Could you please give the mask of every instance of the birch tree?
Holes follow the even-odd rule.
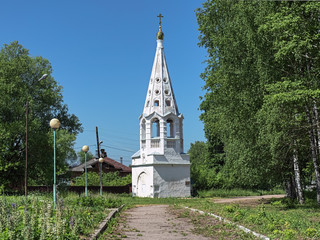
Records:
[[[266,16],[266,22],[260,27],[260,31],[264,34],[266,39],[272,42],[272,50],[274,61],[278,64],[277,71],[281,72],[281,78],[276,81],[287,81],[292,83],[299,87],[295,91],[291,98],[296,98],[299,102],[299,106],[304,105],[298,113],[302,115],[308,120],[309,130],[305,132],[305,136],[309,135],[311,155],[315,173],[315,178],[317,185],[317,200],[320,205],[320,182],[319,165],[318,161],[319,157],[319,127],[319,119],[317,110],[317,106],[320,100],[319,96],[319,82],[320,68],[319,64],[320,56],[320,44],[319,40],[320,36],[320,23],[319,19],[320,13],[320,2],[281,2],[280,7],[276,12]]]
[[[319,56],[320,52],[319,45],[320,34],[319,30],[320,2],[227,1],[217,0],[205,2],[202,8],[197,10],[197,15],[200,34],[200,45],[206,48],[208,53],[207,66],[202,76],[205,81],[205,88],[206,92],[200,107],[205,112],[200,116],[205,125],[205,130],[208,140],[212,136],[218,136],[222,141],[226,155],[223,171],[229,186],[259,188],[268,188],[280,183],[293,181],[300,202],[303,202],[302,188],[306,165],[313,163],[318,192],[318,200],[320,204],[320,185],[318,160],[320,151],[319,144],[320,134],[318,111],[319,99]]]

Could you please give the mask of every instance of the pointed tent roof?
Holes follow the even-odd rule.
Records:
[[[148,116],[154,112],[156,112],[160,115],[163,116],[169,113],[173,113],[179,116],[179,113],[171,82],[164,52],[163,41],[163,34],[161,28],[161,20],[159,26],[159,31],[157,34],[157,47],[152,70],[147,94],[144,107],[143,114],[144,116]]]

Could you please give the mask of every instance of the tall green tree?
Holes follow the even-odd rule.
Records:
[[[52,69],[50,62],[42,57],[32,57],[26,49],[16,41],[5,45],[0,51],[0,163],[0,187],[5,188],[22,186],[24,181],[25,152],[26,112],[26,102],[29,101],[29,122],[28,167],[29,180],[39,184],[50,184],[53,180],[53,133],[49,126],[49,122],[54,117],[59,119],[61,123],[61,129],[57,130],[57,168],[60,171],[66,168],[65,160],[69,157],[75,154],[73,147],[76,135],[82,130],[79,120],[75,115],[68,113],[68,107],[63,103],[62,88],[54,79],[51,75]],[[47,78],[41,81],[38,81],[43,74],[48,74]]]
[[[206,93],[200,107],[205,112],[200,116],[205,125],[205,133],[210,145],[210,139],[217,136],[222,141],[226,155],[225,164],[222,170],[229,186],[257,188],[268,188],[282,182],[289,182],[293,177],[295,190],[301,189],[301,179],[305,178],[306,169],[312,162],[318,187],[318,202],[320,203],[320,177],[318,164],[319,152],[319,116],[318,112],[319,98],[319,29],[320,4],[316,2],[306,2],[236,1],[214,0],[205,2],[202,8],[197,10],[200,35],[200,46],[207,48],[208,54],[207,66],[202,76],[205,81],[205,87]],[[303,196],[298,199],[303,201]]]
[[[269,183],[265,181],[266,174],[259,148],[256,144],[258,137],[258,127],[255,114],[261,107],[263,100],[263,90],[259,82],[259,73],[253,57],[257,50],[257,39],[258,31],[257,18],[257,6],[244,1],[221,1],[208,1],[203,4],[203,8],[197,11],[200,34],[200,45],[206,47],[208,52],[207,66],[202,76],[205,81],[206,93],[200,107],[205,112],[200,116],[205,125],[205,131],[207,139],[213,139],[217,136],[223,143],[226,154],[226,161],[224,174],[227,179],[227,187],[268,188]]]
[[[275,13],[267,15],[265,23],[261,24],[260,31],[266,40],[272,43],[271,46],[272,59],[277,65],[274,71],[277,71],[281,77],[266,87],[270,90],[265,100],[266,104],[271,100],[276,98],[277,102],[273,104],[274,108],[281,105],[282,112],[286,112],[286,116],[290,116],[292,122],[293,118],[296,125],[295,130],[300,133],[299,136],[295,136],[295,140],[290,142],[299,143],[306,142],[306,138],[310,139],[309,147],[311,150],[309,156],[313,163],[318,192],[317,193],[318,202],[320,205],[320,179],[318,157],[319,159],[319,119],[317,110],[320,98],[319,91],[319,60],[320,55],[319,34],[320,21],[319,23],[320,7],[320,2],[282,2]],[[307,160],[301,156],[294,167],[294,172],[296,180],[296,189],[299,190],[299,184],[297,180],[300,171],[298,168],[305,165]],[[294,150],[297,153],[304,151],[304,144],[295,144]],[[299,195],[298,190],[299,201],[303,203],[303,197]],[[289,146],[288,142],[283,142],[281,146]],[[281,130],[286,129],[284,125]],[[269,77],[273,76],[269,74]]]

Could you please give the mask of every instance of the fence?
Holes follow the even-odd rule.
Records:
[[[115,193],[119,194],[124,193],[131,193],[131,184],[124,186],[103,186],[102,190],[106,193]],[[84,193],[85,189],[85,187],[83,186],[65,186],[57,189],[59,190],[66,191],[75,192],[79,194]],[[53,188],[52,186],[28,186],[28,191],[50,192],[52,192]],[[99,192],[100,190],[100,186],[88,186],[88,191],[95,192]]]

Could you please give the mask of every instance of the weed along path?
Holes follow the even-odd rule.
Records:
[[[121,213],[120,222],[118,228],[115,233],[109,235],[105,235],[105,239],[129,239],[152,240],[161,240],[190,239],[195,239],[199,240],[206,239],[210,239],[212,238],[207,238],[192,232],[193,227],[192,223],[189,223],[171,213],[169,205],[146,205],[144,206],[138,206],[127,210]]]

